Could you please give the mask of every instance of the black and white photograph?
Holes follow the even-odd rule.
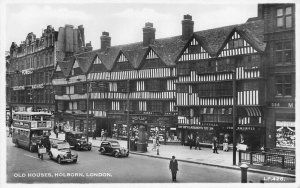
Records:
[[[297,75],[296,70],[297,48],[296,31],[300,7],[297,1],[225,1],[141,0],[110,1],[102,0],[37,1],[2,0],[0,4],[1,60],[6,62],[1,64],[1,81],[3,85],[1,93],[1,141],[4,145],[1,154],[1,187],[57,186],[128,187],[267,187],[299,187],[296,169],[296,133],[299,129],[296,116]]]

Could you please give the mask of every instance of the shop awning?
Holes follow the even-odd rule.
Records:
[[[255,116],[256,117],[261,117],[262,116],[261,109],[260,111],[259,107],[245,107],[245,109],[247,113],[248,116],[251,117]]]

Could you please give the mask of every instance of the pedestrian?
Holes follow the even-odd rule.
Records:
[[[9,129],[9,133],[8,137],[11,136],[12,138],[12,127],[10,125]]]
[[[196,137],[195,149],[195,151],[198,147],[200,151],[201,150],[200,145],[200,140],[199,136]]]
[[[156,148],[156,139],[155,135],[153,135],[152,140],[152,145],[153,143],[152,150],[154,150],[155,152]]]
[[[192,140],[192,135],[188,135],[188,143],[190,147],[190,151],[192,149],[193,139]]]
[[[226,136],[223,143],[223,150],[227,152],[228,152],[228,139]]]
[[[107,138],[108,133],[106,129],[104,132],[104,139],[106,142]]]
[[[57,125],[54,125],[53,129],[54,133],[56,136],[57,139],[58,137]]]
[[[101,142],[103,140],[104,136],[104,130],[102,128],[101,133],[100,137],[101,135]]]
[[[218,148],[217,143],[217,137],[214,137],[213,142],[213,153],[219,154],[217,150],[217,146]]]
[[[176,159],[175,160],[175,156],[172,156],[172,159],[170,161],[169,168],[171,171],[172,177],[172,181],[176,181],[177,170],[178,171],[179,171],[178,168],[178,163]]]
[[[159,140],[159,136],[157,136],[156,139],[156,145],[157,155],[159,155],[159,147],[160,145]]]
[[[96,140],[96,130],[93,130],[93,140]]]

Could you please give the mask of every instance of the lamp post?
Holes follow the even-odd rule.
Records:
[[[86,104],[87,110],[87,118],[86,116],[87,122],[86,132],[87,138],[87,142],[89,141],[89,137],[88,133],[89,129],[89,103],[90,89],[90,83],[88,82],[87,75],[86,76],[86,80],[87,94],[87,106]]]
[[[129,105],[130,107],[129,100],[129,91],[130,87],[129,86],[130,82],[128,78],[127,83],[127,113],[126,117],[127,121],[127,147],[129,152],[130,150],[130,132],[129,117]]]
[[[237,124],[236,119],[237,115],[236,104],[236,72],[235,67],[234,65],[233,72],[233,165],[236,165],[236,149],[237,151],[236,144],[237,146],[236,132]]]

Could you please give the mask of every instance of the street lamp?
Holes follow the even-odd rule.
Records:
[[[237,148],[236,147],[237,143],[236,134],[237,123],[236,119],[237,115],[236,104],[236,73],[235,66],[233,66],[233,165],[236,165],[236,152]]]
[[[128,78],[127,83],[127,117],[126,115],[127,119],[127,147],[129,152],[130,150],[130,134],[129,130],[130,132],[129,119],[129,105],[130,107],[129,100],[129,92],[130,88],[129,86],[130,82]]]

